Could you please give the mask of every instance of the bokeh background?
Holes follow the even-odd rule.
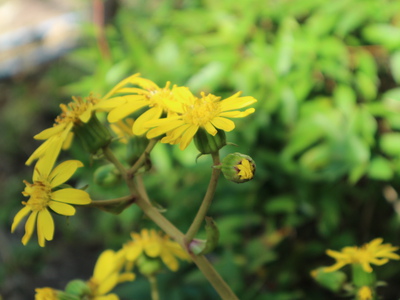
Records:
[[[62,289],[69,280],[76,278],[89,279],[98,254],[105,248],[117,249],[129,239],[129,231],[155,226],[133,205],[117,216],[98,210],[81,207],[73,218],[56,217],[56,236],[43,250],[38,246],[34,236],[27,246],[22,246],[23,225],[12,236],[9,232],[14,215],[21,208],[23,179],[30,181],[32,170],[23,163],[40,144],[31,137],[52,124],[61,103],[69,102],[71,96],[103,95],[122,78],[137,72],[163,86],[167,81],[190,87],[194,92],[206,91],[225,97],[239,91],[257,98],[256,113],[243,120],[238,120],[236,130],[228,135],[228,140],[239,145],[223,148],[223,154],[238,151],[252,156],[258,165],[254,181],[239,185],[221,180],[209,214],[216,220],[221,233],[220,245],[209,258],[240,298],[251,300],[338,299],[339,297],[319,286],[309,274],[313,268],[334,263],[324,252],[328,248],[338,250],[345,246],[360,245],[377,237],[395,245],[400,245],[400,201],[398,195],[400,181],[400,2],[387,0],[248,0],[234,1],[224,0],[70,1],[14,0],[0,3],[0,52],[0,184],[1,198],[0,221],[0,298],[10,300],[33,299],[35,287],[49,286]],[[177,148],[159,144],[152,153],[153,169],[145,178],[150,196],[166,210],[165,215],[183,231],[187,229],[202,199],[209,177],[211,159],[202,157],[195,163],[196,151],[193,146],[182,152]],[[165,272],[159,275],[162,299],[218,299],[217,295],[192,264],[183,263],[178,273]],[[104,189],[93,183],[91,175],[97,166],[76,144],[62,158],[80,158],[87,167],[76,180],[76,186],[88,185],[94,199],[104,199],[124,195],[124,187]],[[379,278],[389,285],[378,289],[384,299],[399,299],[400,263],[394,261],[376,269]],[[149,284],[140,276],[134,283],[119,286],[116,291],[122,299],[149,299]]]

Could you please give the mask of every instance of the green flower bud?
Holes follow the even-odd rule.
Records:
[[[80,280],[76,279],[69,282],[66,286],[65,291],[67,294],[79,296],[89,295],[91,292],[90,288],[85,281]]]
[[[222,130],[218,130],[215,136],[210,135],[205,129],[201,128],[200,127],[194,137],[195,146],[199,150],[201,154],[209,154],[217,152],[219,150],[226,145],[227,145],[225,132]]]
[[[251,157],[240,153],[232,153],[226,156],[222,161],[221,166],[221,170],[225,178],[229,180],[237,183],[241,183],[246,182],[253,179],[255,173],[256,167],[255,163]]]
[[[155,258],[149,257],[146,255],[141,255],[136,262],[138,268],[140,272],[144,275],[149,276],[154,274],[162,270],[163,266],[162,262],[159,257]]]
[[[108,130],[97,118],[95,114],[93,114],[88,122],[86,123],[75,124],[73,130],[76,135],[80,140],[85,150],[93,154],[97,153],[97,151],[109,144],[111,140],[111,136]]]
[[[121,174],[113,164],[106,164],[108,165],[99,166],[94,173],[94,182],[100,186],[105,187],[112,187],[116,185],[120,180],[121,178]]]

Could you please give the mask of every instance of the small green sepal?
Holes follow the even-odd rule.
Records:
[[[217,132],[214,136],[209,134],[205,129],[201,128],[200,127],[194,137],[195,146],[199,150],[200,154],[209,154],[218,152],[221,148],[227,145],[225,132],[222,130],[217,130]]]
[[[78,138],[81,142],[83,146],[86,151],[92,154],[96,154],[100,149],[108,145],[111,141],[112,137],[108,130],[98,119],[94,113],[92,115],[88,122],[75,125],[73,131]]]
[[[217,226],[213,219],[210,217],[205,217],[206,225],[205,227],[206,231],[206,240],[195,239],[190,242],[189,246],[189,250],[196,255],[204,255],[209,253],[214,250],[218,243],[219,239],[219,231]]]
[[[73,295],[81,297],[85,295],[89,295],[91,292],[90,288],[85,281],[76,279],[69,282],[68,283],[65,288],[65,292],[70,295]]]

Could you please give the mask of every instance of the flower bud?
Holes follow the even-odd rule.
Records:
[[[205,129],[201,128],[200,127],[194,137],[195,146],[199,150],[201,154],[209,154],[217,152],[219,150],[227,144],[226,141],[226,136],[224,131],[222,130],[218,130],[215,136],[209,134]]]
[[[88,122],[86,123],[75,124],[73,131],[80,140],[85,150],[90,153],[94,154],[103,147],[109,144],[111,140],[111,136],[108,130],[97,118],[95,114],[93,114]]]
[[[154,258],[146,256],[147,255],[141,255],[138,259],[136,263],[139,270],[143,275],[148,276],[152,275],[162,270],[163,266],[163,265],[159,257]]]
[[[98,167],[94,173],[94,182],[98,185],[104,187],[112,187],[119,183],[121,176],[120,172],[117,169],[113,164],[109,164]]]
[[[254,178],[255,170],[256,170],[256,166],[252,158],[249,156],[237,152],[233,153],[227,155],[222,161],[221,166],[221,170],[225,178],[229,180],[237,183],[241,183],[246,182]]]
[[[66,285],[65,292],[70,295],[74,295],[78,296],[89,295],[91,292],[90,288],[85,281],[80,280],[76,279],[71,281]]]

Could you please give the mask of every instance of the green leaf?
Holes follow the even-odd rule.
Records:
[[[393,176],[393,170],[391,164],[389,160],[381,156],[378,156],[373,158],[368,169],[368,176],[371,178],[379,180],[388,180],[392,178]]]
[[[390,66],[393,77],[395,79],[396,83],[400,83],[400,51],[396,51],[390,58]]]
[[[382,135],[381,137],[380,144],[382,150],[385,154],[395,156],[400,156],[400,133],[394,132],[390,132],[392,133],[387,133]]]
[[[296,207],[297,207],[295,200],[289,195],[281,195],[268,200],[267,199],[267,203],[264,206],[264,210],[268,213],[272,214],[281,213],[292,213],[296,211]]]

